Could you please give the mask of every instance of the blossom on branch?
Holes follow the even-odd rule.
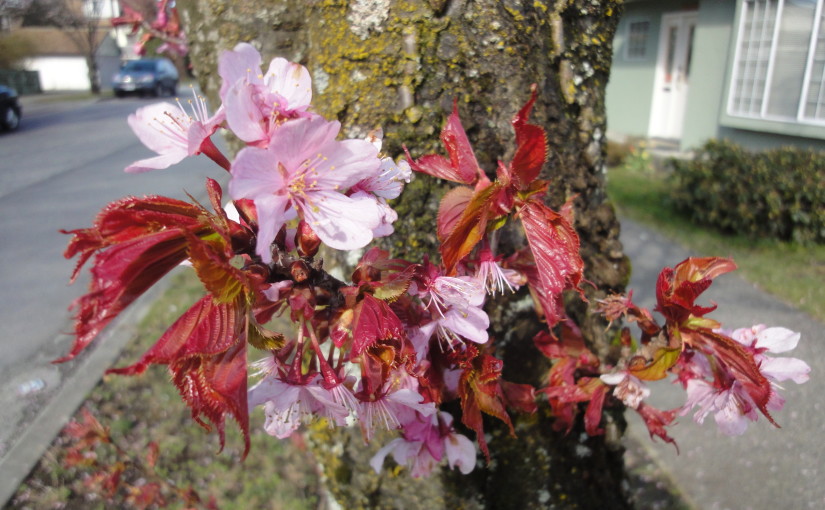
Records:
[[[158,103],[141,108],[128,117],[128,124],[143,144],[159,155],[155,157],[138,161],[126,167],[125,172],[136,173],[166,168],[178,163],[187,157],[204,153],[228,170],[229,163],[214,145],[210,138],[217,130],[225,118],[222,108],[210,118],[204,99],[193,92],[195,101],[190,101],[191,115],[186,112],[181,104]]]
[[[287,221],[299,217],[308,223],[326,245],[339,250],[350,250],[363,247],[374,238],[374,229],[379,227],[385,217],[373,197],[362,195],[347,196],[344,192],[367,176],[378,174],[381,165],[375,147],[367,141],[354,139],[339,141],[335,139],[340,128],[339,122],[329,122],[320,117],[294,119],[281,127],[266,149],[247,147],[238,154],[232,166],[229,190],[233,198],[253,200],[257,209],[258,221],[257,253],[266,264],[272,261],[270,246],[278,232]]]

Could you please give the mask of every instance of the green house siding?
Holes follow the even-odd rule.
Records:
[[[614,53],[612,70],[606,93],[607,127],[609,133],[642,137],[647,136],[648,132],[654,81],[662,14],[671,8],[663,8],[662,4],[667,2],[653,1],[641,1],[627,4],[614,39]],[[632,23],[645,21],[650,22],[646,44],[647,51],[643,58],[633,58],[628,56],[629,28]]]
[[[691,67],[691,78],[681,144],[683,151],[703,144],[708,139],[720,136],[719,119],[724,110],[724,101],[727,85],[727,72],[733,60],[732,49],[736,39],[733,30],[736,3],[732,1],[705,0],[700,3],[696,30],[693,43],[693,61]]]
[[[693,39],[689,88],[680,146],[684,150],[695,148],[711,138],[726,138],[747,147],[755,149],[789,145],[825,150],[825,127],[789,121],[763,120],[730,115],[727,111],[727,101],[735,55],[738,20],[742,9],[742,0],[702,0],[698,1],[664,0],[628,0],[623,18],[618,28],[614,41],[614,57],[611,79],[607,88],[606,99],[608,134],[613,135],[647,137],[650,133],[651,110],[663,14],[694,11],[698,17]],[[633,58],[628,55],[630,24],[645,20],[649,21],[646,53],[643,58]]]

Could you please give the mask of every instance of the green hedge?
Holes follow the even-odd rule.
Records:
[[[753,154],[730,142],[711,140],[698,151],[693,160],[670,160],[673,171],[673,200],[676,207],[689,215],[694,221],[716,227],[726,232],[807,243],[825,243],[825,153],[786,147]]]

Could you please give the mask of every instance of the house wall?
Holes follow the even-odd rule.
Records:
[[[734,56],[738,11],[741,7],[741,0],[628,0],[614,40],[614,55],[612,73],[606,94],[608,136],[616,140],[629,136],[648,137],[662,15],[676,11],[693,10],[697,12],[698,20],[693,42],[690,84],[680,146],[683,151],[697,148],[710,138],[725,138],[751,149],[763,149],[786,145],[825,150],[825,127],[749,119],[727,115],[725,107]],[[629,25],[638,20],[647,20],[651,22],[648,37],[648,51],[643,59],[629,59],[627,53]]]
[[[87,66],[83,57],[79,56],[53,56],[51,57],[36,57],[26,60],[25,65],[26,70],[38,71],[40,75],[41,87],[43,91],[89,90],[90,86],[87,74]]]
[[[721,136],[720,116],[723,112],[726,89],[728,85],[727,71],[732,64],[735,41],[733,26],[736,8],[736,1],[703,0],[699,5],[697,25],[694,37],[690,87],[688,94],[681,148],[685,150],[697,147],[709,139]]]
[[[607,128],[609,137],[631,136],[646,137],[648,132],[654,81],[662,14],[672,8],[662,6],[670,2],[650,1],[628,2],[613,41],[614,47],[613,60],[610,79],[606,91]],[[644,58],[628,58],[628,36],[630,24],[639,21],[650,21],[650,27],[647,39],[647,51]]]

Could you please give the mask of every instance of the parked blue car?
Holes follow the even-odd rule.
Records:
[[[179,74],[173,63],[169,59],[161,58],[151,58],[126,61],[121,67],[120,71],[114,75],[112,85],[116,96],[121,97],[131,93],[143,95],[150,94],[155,96],[170,95],[176,95],[179,78]]]

